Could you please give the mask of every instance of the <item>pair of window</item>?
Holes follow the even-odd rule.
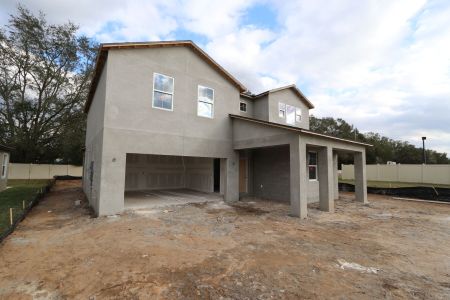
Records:
[[[6,177],[7,172],[8,158],[8,154],[4,154],[3,157],[2,162],[1,177],[2,179]]]
[[[286,123],[293,125],[295,125],[296,122],[299,123],[301,122],[301,109],[284,103],[279,102],[281,103],[278,104],[279,108],[279,117],[285,119],[286,119]]]
[[[153,84],[153,107],[173,111],[174,84],[174,78],[158,73],[154,73]],[[213,118],[214,112],[214,89],[198,85],[198,105],[197,110],[198,116]]]

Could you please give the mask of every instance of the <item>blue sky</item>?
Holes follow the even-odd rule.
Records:
[[[255,93],[282,85],[296,83],[316,108],[311,112],[318,116],[342,117],[365,132],[372,131],[421,146],[421,136],[427,136],[427,146],[450,154],[450,0],[367,0],[357,1],[351,0],[329,1],[287,0],[283,1],[267,0],[220,1],[195,0],[191,1],[171,0],[164,1],[134,0],[129,1],[115,0],[42,0],[38,1],[24,0],[23,4],[35,12],[42,9],[50,22],[61,23],[69,19],[80,25],[80,32],[103,42],[191,39],[195,42]],[[4,0],[0,3],[0,24],[6,24],[9,14],[14,13],[18,1]]]

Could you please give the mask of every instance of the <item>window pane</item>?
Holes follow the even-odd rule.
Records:
[[[286,105],[286,122],[289,124],[295,124],[295,111],[296,111],[295,107],[288,105]]]
[[[300,108],[296,108],[296,122],[301,122],[301,110]]]
[[[279,117],[281,118],[285,118],[285,108],[286,108],[284,103],[278,103],[279,109]]]
[[[316,176],[316,168],[318,167],[314,166],[309,166],[309,179],[312,180],[317,179]]]
[[[212,104],[199,101],[198,104],[198,114],[199,116],[208,117],[212,118],[213,117],[212,112],[213,114],[213,106]]]
[[[247,111],[247,104],[242,102],[240,104],[240,111],[245,112]]]
[[[154,74],[154,89],[160,91],[162,91],[168,93],[173,93],[174,79],[170,77],[159,74]]]
[[[205,87],[199,86],[199,100],[201,101],[208,102],[212,103],[214,99],[214,93],[213,89]]]
[[[317,165],[317,153],[315,152],[309,152],[309,163],[307,164],[312,165]]]
[[[154,101],[153,106],[155,107],[167,109],[171,110],[172,108],[172,95],[159,92],[155,91],[154,94]]]

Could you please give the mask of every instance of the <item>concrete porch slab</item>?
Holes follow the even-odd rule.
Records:
[[[131,210],[148,209],[161,208],[176,205],[180,205],[192,203],[201,203],[208,202],[223,201],[223,196],[217,193],[208,193],[185,189],[171,189],[167,190],[154,190],[132,191],[125,192],[125,201],[124,206],[125,210]]]

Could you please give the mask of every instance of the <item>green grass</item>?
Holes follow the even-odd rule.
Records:
[[[46,186],[49,182],[49,180],[8,180],[8,188],[5,190],[0,192],[0,233],[8,229],[10,225],[10,208],[13,208],[13,213],[14,219],[17,219],[19,215],[23,213],[23,202],[24,200],[27,207],[40,189]]]
[[[433,187],[446,188],[450,188],[450,185],[438,184],[416,183],[391,182],[385,181],[368,181],[367,184],[368,187],[381,188],[391,188],[412,187]],[[354,184],[354,180],[343,179],[339,179],[339,182],[351,184]]]

